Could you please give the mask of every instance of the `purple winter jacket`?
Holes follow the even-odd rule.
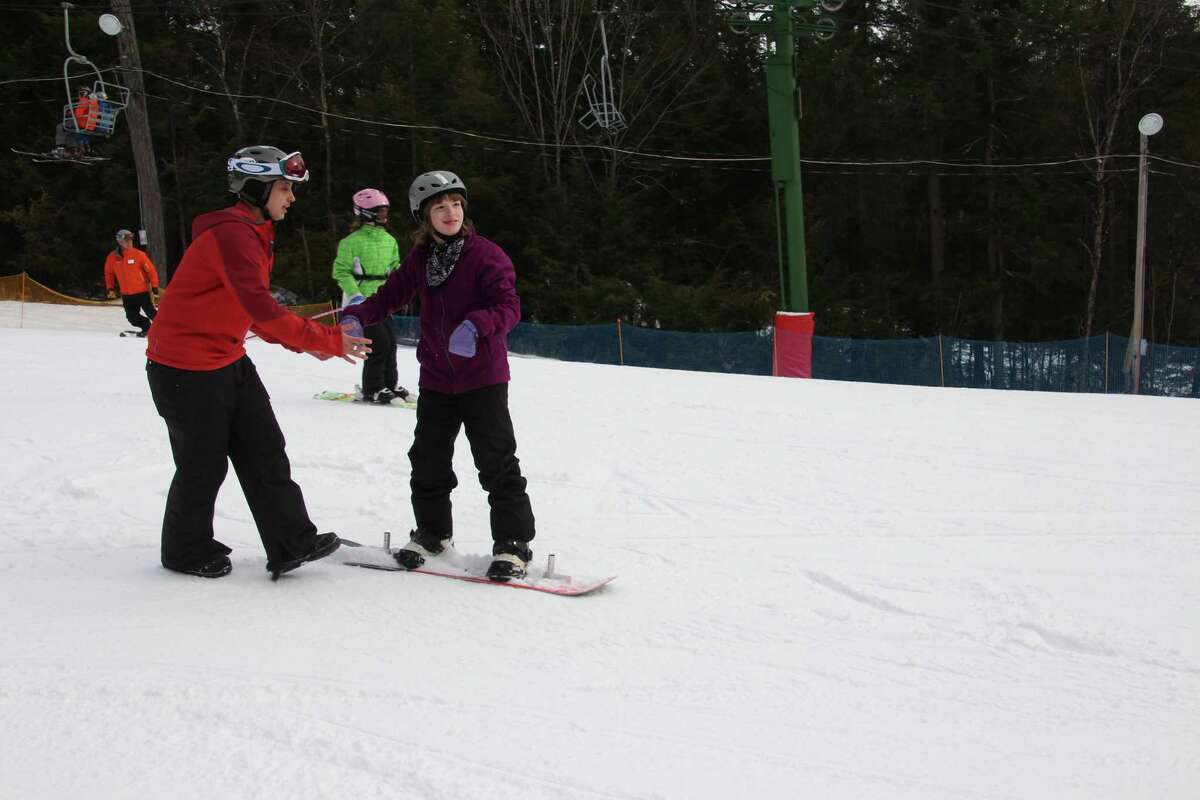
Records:
[[[426,279],[427,247],[415,246],[377,292],[364,302],[347,308],[342,316],[355,316],[366,326],[379,322],[409,302],[415,293],[420,292],[420,340],[416,351],[420,367],[419,387],[452,395],[510,381],[507,353],[507,334],[520,321],[520,301],[515,288],[515,272],[511,260],[497,244],[474,233],[466,240],[459,259],[449,277],[438,287],[428,287]],[[478,335],[476,354],[469,358],[450,354],[448,347],[450,334],[466,318],[475,325]]]

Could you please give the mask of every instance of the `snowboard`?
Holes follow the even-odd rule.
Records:
[[[125,330],[120,332],[119,333],[119,337],[123,338],[128,337],[132,337],[145,338],[141,331],[137,330]]]
[[[348,402],[377,407],[393,407],[414,410],[417,406],[414,396],[410,395],[408,400],[403,401],[398,398],[387,404],[372,403],[363,401],[357,392],[350,392],[322,391],[313,395],[314,399],[328,400],[339,402]]]
[[[394,549],[360,544],[343,538],[341,543],[346,546],[338,551],[340,559],[345,565],[384,571],[410,572],[496,586],[530,590],[563,596],[580,596],[594,591],[614,580],[616,576],[598,578],[564,575],[554,570],[553,561],[548,560],[547,569],[530,565],[526,578],[504,582],[491,581],[486,576],[486,571],[492,560],[492,555],[479,555],[454,552],[428,558],[423,566],[415,570],[405,570],[397,564],[392,554]]]

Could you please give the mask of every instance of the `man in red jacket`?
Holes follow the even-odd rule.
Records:
[[[114,285],[119,289],[124,309],[130,325],[139,330],[138,336],[144,337],[157,313],[151,296],[159,293],[159,281],[156,269],[146,253],[134,246],[132,232],[127,229],[121,229],[116,232],[117,247],[105,258],[104,277],[108,299],[115,299]]]
[[[319,534],[307,512],[300,488],[291,478],[284,440],[267,394],[243,345],[248,332],[299,353],[308,353],[322,360],[336,356],[351,362],[370,353],[370,340],[293,315],[275,301],[269,291],[275,228],[295,200],[293,184],[309,180],[301,153],[287,154],[275,147],[258,146],[240,149],[227,163],[229,188],[239,199],[233,207],[199,216],[193,222],[193,240],[177,268],[148,334],[147,375],[156,409],[166,422],[176,469],[167,499],[162,532],[161,562],[167,569],[204,577],[220,577],[231,572],[230,549],[214,538],[213,517],[216,498],[231,460],[267,553],[267,568],[273,577],[336,551],[340,541],[334,533]]]

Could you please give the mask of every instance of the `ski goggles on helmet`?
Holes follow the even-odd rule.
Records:
[[[239,158],[235,157],[228,158],[227,170],[232,173],[240,173],[252,178],[279,178],[295,182],[306,182],[309,178],[309,173],[306,167],[303,157],[300,152],[296,151],[273,163],[263,163],[248,157]]]

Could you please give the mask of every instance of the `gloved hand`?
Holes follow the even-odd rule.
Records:
[[[474,356],[476,352],[477,328],[470,320],[464,320],[451,334],[449,341],[449,349],[450,353],[460,356],[469,358]]]
[[[341,328],[348,334],[353,337],[364,338],[364,330],[361,322],[356,316],[343,316],[341,322]]]
[[[106,290],[106,298],[110,300],[116,299],[115,292],[111,289]]]
[[[152,287],[150,290],[151,297],[154,302],[158,302],[161,296],[161,289],[158,287]]]
[[[355,294],[347,300],[344,307],[356,305],[365,301],[365,297],[361,294]]]

